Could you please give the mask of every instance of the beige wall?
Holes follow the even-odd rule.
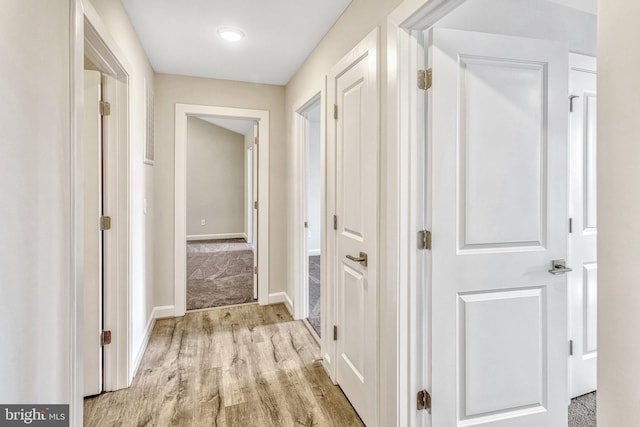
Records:
[[[156,160],[154,169],[156,190],[155,251],[155,297],[156,305],[173,305],[174,297],[174,200],[175,103],[181,103],[268,110],[270,114],[270,201],[270,216],[269,233],[270,237],[269,293],[283,292],[286,281],[286,181],[284,107],[284,87],[278,86],[160,74],[156,74],[155,112]]]
[[[253,243],[254,236],[252,234],[252,224],[248,224],[249,220],[248,216],[250,215],[248,209],[253,203],[253,196],[249,197],[249,192],[253,193],[253,182],[247,181],[249,179],[253,181],[253,175],[249,176],[248,155],[248,149],[253,146],[255,138],[253,125],[250,130],[244,135],[243,159],[244,165],[244,175],[245,179],[244,194],[244,212],[243,216],[244,224],[244,232],[249,238],[248,242]],[[253,174],[253,170],[251,168],[251,174]],[[253,156],[253,148],[251,152]],[[253,214],[253,210],[252,208],[251,214]]]
[[[187,117],[187,236],[213,235],[234,233],[239,234],[244,233],[244,197],[245,193],[244,164],[244,136],[207,122],[196,117]],[[201,225],[201,220],[205,220],[205,225]]]
[[[0,68],[0,196],[2,200],[0,211],[0,352],[0,400],[3,404],[48,403],[77,403],[71,395],[72,380],[71,351],[73,338],[69,333],[69,325],[74,319],[75,309],[72,304],[74,274],[72,233],[74,229],[72,157],[75,153],[70,134],[71,113],[70,32],[70,0],[5,0],[0,3],[0,55],[3,64]]]
[[[640,311],[639,307],[640,299],[640,184],[640,128],[637,121],[640,116],[640,100],[637,87],[640,52],[636,44],[640,37],[640,2],[621,0],[599,0],[598,79],[598,287],[598,426],[606,427],[638,425],[638,409],[640,405]]]
[[[143,163],[143,158],[146,134],[146,113],[145,80],[152,88],[154,83],[154,74],[148,59],[128,18],[119,0],[91,0],[111,36],[127,60],[130,66],[129,90],[131,107],[130,118],[130,166],[129,170],[130,190],[130,237],[131,259],[130,270],[131,284],[130,303],[132,342],[131,367],[144,341],[145,331],[154,306],[154,287],[153,250],[155,239],[153,226],[155,210],[154,203],[153,167]],[[144,213],[145,198],[147,203],[147,214]]]

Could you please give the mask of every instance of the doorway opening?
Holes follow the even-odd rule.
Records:
[[[325,208],[322,198],[322,184],[324,176],[322,171],[321,112],[321,99],[319,93],[298,110],[301,160],[300,176],[301,196],[301,204],[300,209],[303,220],[304,234],[302,245],[303,271],[302,283],[303,287],[302,298],[304,318],[319,339],[322,335],[321,308],[322,302],[322,255],[321,251],[323,230],[322,213]]]
[[[570,182],[580,175],[579,186],[590,178],[573,166],[572,129],[569,97],[574,97],[570,75],[572,53],[595,55],[596,10],[568,7],[556,1],[436,0],[414,8],[400,8],[391,17],[390,43],[398,54],[398,62],[389,64],[388,74],[400,76],[392,85],[388,115],[399,119],[389,126],[389,136],[398,143],[396,163],[390,158],[389,167],[397,176],[400,213],[395,219],[400,238],[400,263],[396,278],[406,278],[409,285],[397,280],[399,302],[400,334],[400,360],[409,359],[400,366],[401,387],[407,397],[422,389],[439,390],[440,408],[432,407],[431,415],[421,412],[409,414],[402,424],[470,422],[497,426],[507,417],[523,424],[566,425],[571,370],[566,348],[575,333],[567,319],[576,317],[587,320],[580,328],[595,324],[595,309],[580,299],[577,317],[572,313],[572,282],[578,282],[579,292],[594,295],[596,284],[585,282],[583,261],[570,265],[572,251],[569,225],[572,215]],[[520,371],[529,386],[515,391],[513,377]],[[576,333],[590,342],[592,357],[595,344],[592,333],[583,328]],[[422,70],[423,80],[423,90],[416,90],[416,71]],[[537,306],[525,322],[524,305]],[[502,367],[493,374],[486,361]],[[545,399],[533,397],[535,388]],[[589,128],[582,122],[580,135]],[[474,392],[482,382],[483,393]],[[590,166],[582,157],[576,162]]]
[[[186,211],[187,230],[186,243],[187,263],[186,310],[194,310],[250,303],[257,299],[257,238],[252,229],[257,220],[253,201],[257,200],[253,190],[258,188],[258,184],[254,179],[254,171],[258,165],[254,163],[253,148],[257,135],[257,123],[253,120],[203,115],[192,115],[187,117],[187,195]]]
[[[260,305],[268,304],[269,248],[269,111],[187,104],[176,104],[175,117],[176,146],[175,167],[175,317],[183,316],[188,308],[188,279],[192,278],[201,289],[227,289],[227,297],[214,302],[217,306],[257,300]],[[199,134],[210,135],[215,134],[236,134],[225,144],[232,154],[210,152],[206,155],[190,151],[191,137]],[[229,155],[235,156],[235,167],[231,170],[228,163],[212,166],[215,156],[229,160]],[[241,279],[252,284],[238,291],[234,282]],[[189,166],[189,157],[201,163],[193,172]],[[191,197],[190,192],[197,193],[198,185],[202,187],[203,198]],[[202,138],[201,142],[211,144],[212,138]],[[221,188],[221,192],[213,193],[213,185]],[[252,167],[247,167],[250,155]],[[251,185],[244,184],[250,177]],[[195,305],[193,309],[206,308]],[[235,299],[238,295],[245,300]]]
[[[83,124],[83,133],[80,139],[82,146],[82,156],[78,158],[78,169],[81,173],[83,210],[77,214],[84,224],[81,233],[84,249],[80,257],[84,271],[82,307],[84,315],[78,319],[79,344],[82,348],[83,360],[83,372],[76,375],[82,379],[82,395],[87,396],[128,387],[133,376],[129,337],[129,254],[129,147],[129,65],[103,26],[95,10],[88,4],[83,6],[84,16],[80,15],[77,24],[83,26],[83,31],[78,32],[83,38],[76,41],[78,48],[76,71],[82,78],[77,79],[76,96],[84,100],[84,108],[78,112],[78,121]]]

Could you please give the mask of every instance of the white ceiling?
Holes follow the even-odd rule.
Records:
[[[351,0],[140,0],[121,0],[132,22],[155,71],[163,73],[281,85],[285,85],[349,4]],[[224,26],[236,27],[245,32],[246,36],[242,41],[232,43],[221,40],[217,34],[217,29]]]
[[[248,131],[252,128],[254,121],[245,119],[220,118],[208,116],[203,116],[197,115],[193,117],[195,117],[208,122],[217,126],[224,128],[228,130],[242,135],[246,135]]]
[[[555,3],[556,3],[579,10],[595,15],[597,15],[597,0],[548,0]]]

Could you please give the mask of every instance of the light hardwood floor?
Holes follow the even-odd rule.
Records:
[[[320,352],[318,346],[302,322],[293,320],[284,306],[280,304],[272,306],[249,305],[189,313],[183,318],[157,321],[137,375],[129,389],[104,394],[84,400],[85,426],[309,426],[359,426],[363,425],[338,387],[333,385],[319,362]]]

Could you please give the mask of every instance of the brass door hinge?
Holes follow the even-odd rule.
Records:
[[[337,228],[337,222],[338,220],[337,215],[334,215],[333,218],[333,229],[336,230],[337,230],[338,226]]]
[[[338,118],[338,105],[336,104],[334,104],[334,119],[337,120]]]
[[[431,237],[431,232],[427,230],[421,230],[418,234],[418,249],[425,250],[431,250],[432,246]]]
[[[107,330],[103,330],[100,337],[101,346],[103,346],[111,344],[111,339],[112,339],[111,335],[111,331]]]
[[[110,230],[111,228],[111,217],[109,216],[104,216],[100,217],[100,229],[101,231]]]
[[[334,325],[333,330],[333,340],[336,341],[338,336],[338,330],[337,326]]]
[[[424,70],[418,70],[418,88],[422,90],[427,90],[431,88],[432,86],[432,69],[428,69]]]
[[[429,414],[430,412],[431,414],[431,397],[428,391],[424,390],[420,390],[417,394],[417,410],[427,410]]]
[[[254,266],[254,274],[257,275],[258,273],[258,266]]]
[[[258,201],[254,201],[254,209],[257,210],[258,210]]]
[[[100,115],[105,116],[109,116],[111,111],[110,110],[110,103],[105,101],[100,101],[99,107]]]

